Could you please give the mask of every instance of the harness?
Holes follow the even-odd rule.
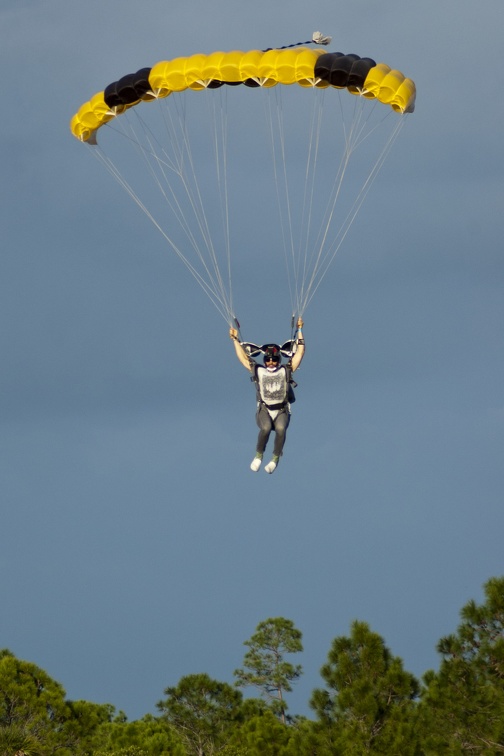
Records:
[[[258,368],[262,366],[252,361],[254,366],[254,372],[250,379],[256,385],[256,396],[259,407],[261,405],[265,406],[268,410],[281,410],[288,407],[288,406],[296,401],[294,389],[297,385],[297,384],[292,377],[292,369],[290,361],[287,365],[282,366],[285,372],[285,377],[287,388],[287,394],[286,398],[283,402],[271,405],[264,402],[261,395],[260,386],[258,375]]]

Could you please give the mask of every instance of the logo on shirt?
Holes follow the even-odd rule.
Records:
[[[284,403],[287,393],[287,386],[285,369],[281,368],[274,372],[268,372],[265,368],[260,368],[258,372],[259,384],[261,398],[264,403],[268,405]]]

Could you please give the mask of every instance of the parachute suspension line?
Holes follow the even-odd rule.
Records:
[[[385,161],[404,124],[404,115],[396,120],[397,121],[385,144],[380,152],[359,192],[338,231],[330,247],[318,262],[317,268],[313,275],[304,297],[301,310],[304,311],[315,294],[342,244],[366,197],[373,183]],[[327,236],[328,227],[325,235]]]
[[[341,191],[346,171],[352,151],[352,141],[346,127],[340,93],[334,93],[338,98],[339,105],[342,112],[343,134],[344,146],[338,168],[335,175],[332,188],[329,194],[325,209],[317,235],[309,259],[309,263],[306,267],[300,297],[300,309],[301,315],[306,308],[308,302],[311,298],[310,291],[316,281],[324,256],[324,252],[328,233],[332,223]],[[355,116],[352,120],[352,125],[355,121]]]
[[[190,201],[201,235],[206,247],[208,256],[210,260],[213,273],[209,270],[202,253],[199,249],[195,250],[212,283],[216,297],[222,302],[230,317],[232,313],[232,307],[222,278],[217,255],[213,242],[201,193],[191,147],[191,142],[188,134],[185,107],[179,108],[179,103],[187,103],[187,98],[174,98],[179,120],[179,129],[182,139],[182,145],[179,150],[180,160],[180,179]],[[185,154],[187,160],[182,159]],[[173,134],[172,129],[169,136]]]
[[[205,272],[215,297],[219,300],[228,314],[227,321],[232,312],[232,307],[220,271],[217,254],[212,240],[198,179],[198,174],[196,169],[191,147],[191,142],[187,128],[186,98],[173,97],[174,109],[177,115],[177,124],[174,120],[171,107],[161,107],[163,119],[168,137],[167,143],[172,146],[176,168],[175,172],[189,202],[206,251],[206,256],[201,249],[192,231],[190,221],[186,220],[183,212],[176,212],[175,216],[186,234]],[[179,209],[181,207],[177,199],[178,192],[169,183],[172,196]]]
[[[297,288],[292,279],[295,273],[294,254],[294,244],[287,174],[287,168],[285,150],[285,139],[281,101],[281,91],[277,92],[278,86],[264,92],[266,98],[265,103],[267,120],[270,137],[273,170],[280,226],[292,309],[294,309],[294,298],[293,285]],[[274,109],[273,107],[272,98],[274,98]],[[292,263],[288,261],[290,256]]]
[[[209,108],[211,108],[211,116],[210,121],[213,125],[213,141],[216,171],[216,178],[219,194],[225,251],[227,274],[228,307],[230,316],[230,324],[232,323],[234,310],[233,303],[232,271],[231,266],[230,217],[229,206],[228,165],[228,124],[227,87],[219,88],[218,97],[212,96],[207,99]]]
[[[222,222],[227,275],[227,289],[222,275],[218,257],[209,228],[198,181],[198,176],[192,156],[191,144],[187,128],[186,109],[181,110],[177,108],[180,123],[179,130],[183,136],[184,150],[188,154],[191,171],[190,177],[196,191],[196,196],[189,191],[190,183],[189,178],[184,178],[184,163],[180,160],[180,176],[189,197],[195,216],[203,219],[200,228],[214,272],[213,275],[208,269],[203,255],[199,253],[199,259],[212,283],[215,295],[222,304],[227,313],[226,321],[231,325],[234,317],[234,311],[232,299],[231,256],[229,221],[227,154],[228,117],[227,106],[227,90],[204,92],[197,96],[204,98],[209,115],[210,132],[213,139],[215,166],[215,176],[221,207]],[[173,126],[168,136],[174,136],[176,144],[177,129]],[[181,104],[188,101],[184,98],[180,98]],[[179,152],[182,157],[182,151],[179,147]]]
[[[165,150],[152,136],[137,112],[135,114],[143,129],[143,133],[146,144],[142,144],[138,138],[134,139],[153,179],[165,201],[173,213],[201,264],[208,280],[205,287],[212,291],[212,297],[219,301],[224,309],[229,311],[225,290],[222,286],[217,265],[215,278],[212,273],[193,233],[190,222],[186,217],[170,179],[172,173],[180,182],[188,199],[215,272],[216,262],[211,239],[195,172],[185,126],[185,114],[179,113],[179,128],[175,126],[170,112],[167,119],[166,110],[162,109],[163,124],[168,132],[174,154],[172,160]],[[195,268],[178,247],[178,255],[194,275]],[[168,165],[171,169],[169,174],[165,169]],[[191,180],[195,187],[195,192],[191,186]],[[166,232],[162,234],[168,239]],[[206,279],[201,275],[201,281]],[[159,229],[159,224],[155,224]]]
[[[291,152],[287,155],[286,138],[285,113],[283,107],[283,98],[286,94],[282,88],[276,87],[273,92],[268,92],[269,98],[275,96],[275,112],[271,108],[271,99],[269,99],[270,113],[269,111],[274,173],[280,224],[282,232],[286,268],[293,313],[300,315],[300,284],[306,276],[306,261],[307,253],[302,253],[303,245],[302,238],[306,236],[306,249],[308,249],[308,242],[313,195],[315,188],[315,169],[321,120],[312,116],[312,124],[307,153],[307,161],[300,218],[296,216],[296,220],[300,222],[300,231],[294,233],[291,192],[288,171],[288,161],[297,158],[292,142],[288,142]],[[311,173],[312,191],[308,189]],[[316,147],[312,149],[315,141]]]
[[[227,309],[208,283],[185,256],[144,204],[131,186],[121,174],[113,162],[105,154],[98,145],[90,145],[89,147],[94,157],[98,160],[145,214],[162,235],[182,262],[183,262],[224,320],[228,323],[229,315]]]
[[[311,111],[312,115],[310,126],[308,149],[306,160],[304,191],[302,210],[300,242],[298,257],[299,269],[297,280],[302,282],[301,286],[297,285],[297,299],[296,304],[298,313],[301,317],[303,313],[302,301],[304,288],[313,255],[313,247],[310,253],[310,242],[315,192],[320,140],[324,103],[324,92],[313,89],[314,105]]]
[[[191,187],[190,180],[191,156],[187,154],[187,137],[179,120],[178,131],[171,118],[171,111],[167,120],[162,109],[164,128],[168,129],[173,156],[169,156],[145,125],[137,111],[134,114],[143,134],[139,138],[127,112],[120,121],[124,128],[128,127],[129,133],[109,126],[136,147],[163,199],[169,207],[187,238],[205,273],[200,272],[157,221],[110,160],[105,158],[102,149],[98,154],[109,171],[135,201],[168,242],[177,255],[202,287],[227,322],[231,310],[226,293],[221,284],[219,276],[214,277],[201,250],[192,230],[192,225],[180,203],[174,185],[183,187],[210,258],[212,261],[212,246],[200,197],[198,192],[197,181],[193,165],[192,170],[194,176],[193,181],[196,185],[196,191]]]
[[[168,174],[165,170],[167,166],[171,168],[171,172],[180,178],[182,171],[181,166],[180,149],[178,159],[175,155],[176,162],[174,163],[167,154],[165,149],[156,142],[143,123],[144,129],[144,136],[148,147],[142,147],[139,140],[135,140],[140,150],[141,155],[155,184],[176,218],[187,237],[195,253],[199,256],[199,250],[197,241],[192,231],[190,223],[187,219],[174,190]],[[200,260],[210,278],[210,273],[206,267],[204,258],[200,256]],[[172,143],[176,145],[176,137],[174,133]],[[137,116],[140,122],[140,117],[137,112]],[[156,151],[156,144],[159,151]]]
[[[364,138],[364,131],[367,119],[363,119],[365,104],[360,98],[355,98],[353,112],[349,127],[346,122],[341,97],[339,99],[344,145],[340,164],[334,179],[333,189],[330,193],[319,235],[315,245],[318,249],[311,273],[310,279],[303,293],[301,312],[306,308],[321,280],[340,246],[357,214],[351,210],[341,224],[337,234],[341,240],[332,254],[326,247],[327,239],[340,195],[343,182],[351,155]],[[360,202],[356,199],[353,207],[360,207],[365,194]]]

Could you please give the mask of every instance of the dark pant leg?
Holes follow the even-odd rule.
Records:
[[[280,457],[286,440],[286,433],[290,420],[290,414],[287,410],[283,410],[277,416],[274,421],[275,439],[273,455]]]
[[[256,422],[260,430],[258,435],[256,451],[259,453],[263,454],[271,432],[273,428],[273,423],[265,407],[261,403],[256,415]]]

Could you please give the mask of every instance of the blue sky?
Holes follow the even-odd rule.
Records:
[[[0,292],[2,370],[0,374],[1,646],[36,663],[61,682],[70,697],[114,704],[133,719],[153,710],[164,689],[186,674],[200,672],[231,682],[257,623],[271,616],[288,616],[304,634],[303,676],[290,700],[292,713],[304,713],[333,638],[347,633],[352,619],[366,620],[414,675],[438,665],[435,642],[456,628],[463,603],[482,597],[482,583],[502,573],[504,405],[503,317],[504,313],[502,99],[498,96],[504,10],[500,0],[427,2],[286,3],[172,2],[4,0],[0,9],[0,55],[3,70]],[[260,48],[308,39],[316,28],[333,36],[333,48],[392,62],[417,82],[417,104],[320,291],[305,315],[306,352],[284,458],[273,477],[248,470],[256,438],[253,390],[233,354],[225,324],[166,245],[70,133],[67,123],[81,103],[119,76],[162,59],[203,51]],[[257,312],[246,305],[246,336],[254,341],[283,340],[283,320],[272,321],[262,302]]]

